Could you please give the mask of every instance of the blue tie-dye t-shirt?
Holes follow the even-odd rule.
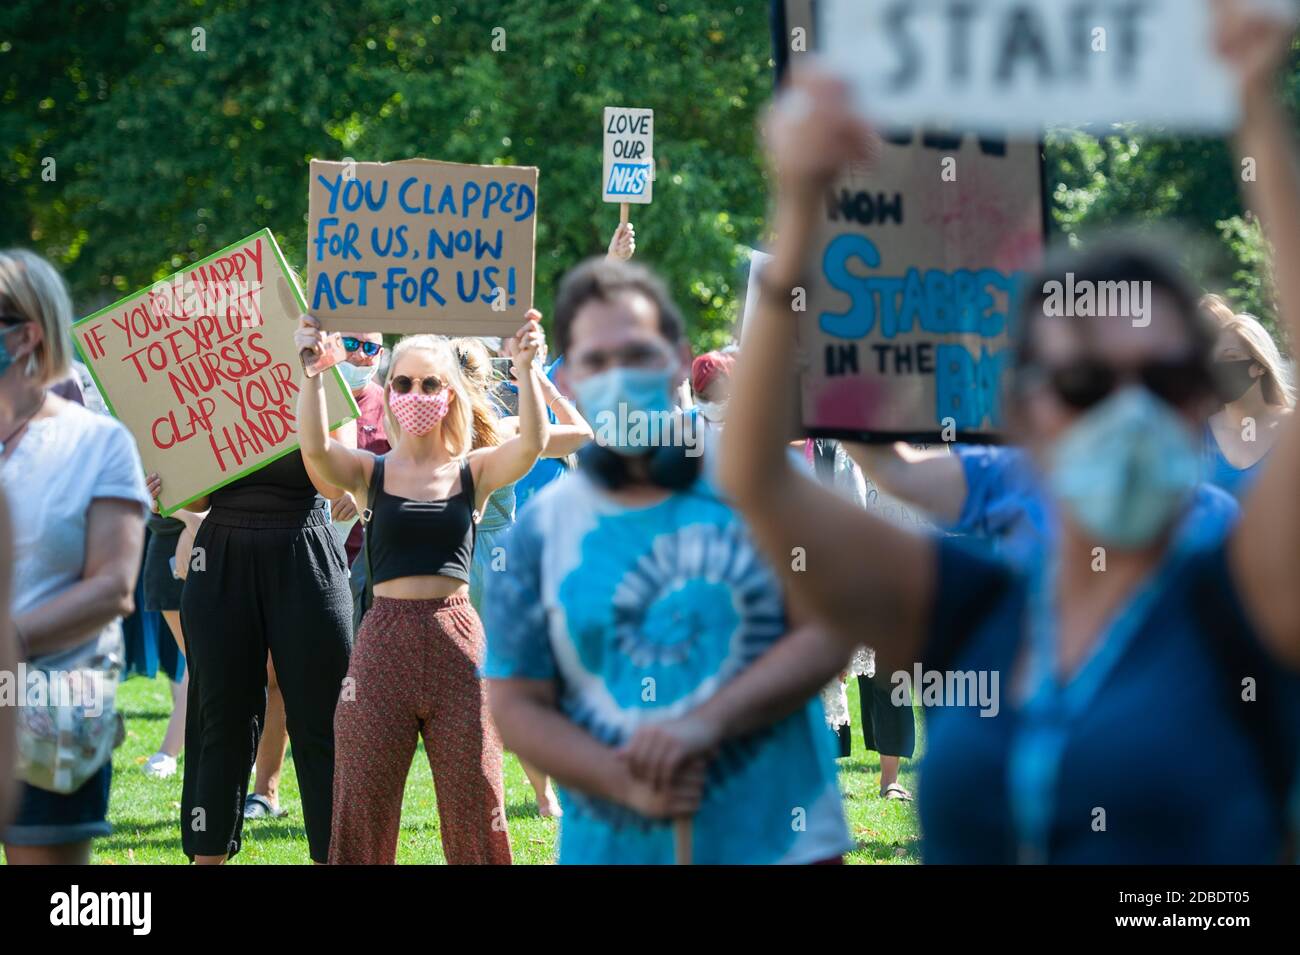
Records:
[[[778,640],[788,628],[779,583],[757,553],[740,519],[705,480],[650,507],[628,508],[603,494],[580,471],[544,489],[521,515],[506,543],[507,572],[488,575],[483,617],[489,639],[484,674],[489,679],[525,678],[556,681],[558,706],[567,717],[607,745],[619,746],[641,725],[680,716],[698,706]],[[796,713],[755,734],[726,743],[710,766],[706,791],[693,828],[693,861],[699,864],[809,863],[840,855],[851,848],[840,801],[831,734],[827,734],[821,703],[815,698]],[[626,808],[563,789],[559,862],[583,864],[665,864],[673,862],[672,825],[648,821]]]

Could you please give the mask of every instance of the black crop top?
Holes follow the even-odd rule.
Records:
[[[371,482],[371,512],[366,529],[372,585],[407,576],[439,575],[469,582],[476,527],[473,520],[474,484],[469,462],[465,460],[460,469],[460,490],[449,498],[433,501],[416,501],[392,495],[384,490],[384,455],[375,458]]]
[[[210,498],[211,506],[258,512],[306,512],[323,505],[324,499],[319,495],[308,474],[301,453],[296,450],[275,460],[251,474],[213,492]]]

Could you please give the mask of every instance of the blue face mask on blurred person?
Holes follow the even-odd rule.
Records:
[[[625,455],[643,455],[653,449],[655,436],[660,433],[659,422],[674,409],[670,396],[675,368],[654,369],[615,367],[575,383],[574,388],[579,409],[593,429],[598,444]]]
[[[366,366],[359,366],[349,362],[341,362],[336,366],[351,391],[358,391],[372,379],[378,367],[377,364]]]
[[[1152,543],[1178,516],[1201,478],[1198,449],[1176,411],[1142,387],[1127,387],[1113,394],[1088,411],[1058,441],[1050,454],[1048,480],[1051,489],[1076,522],[1103,544],[1123,549],[1134,549]]]

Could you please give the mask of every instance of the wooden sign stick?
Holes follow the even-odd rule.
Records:
[[[674,865],[692,865],[693,837],[693,817],[687,816],[674,819]]]

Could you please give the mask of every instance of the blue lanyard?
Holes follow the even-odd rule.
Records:
[[[1188,551],[1187,547],[1172,543],[1156,570],[1127,601],[1104,630],[1092,654],[1063,687],[1055,672],[1057,557],[1051,554],[1043,571],[1031,575],[1027,604],[1029,655],[1026,687],[1018,715],[1018,724],[1011,743],[1007,769],[1009,794],[1019,862],[1031,864],[1046,863],[1060,775],[1071,723],[1085,711],[1146,620]]]

